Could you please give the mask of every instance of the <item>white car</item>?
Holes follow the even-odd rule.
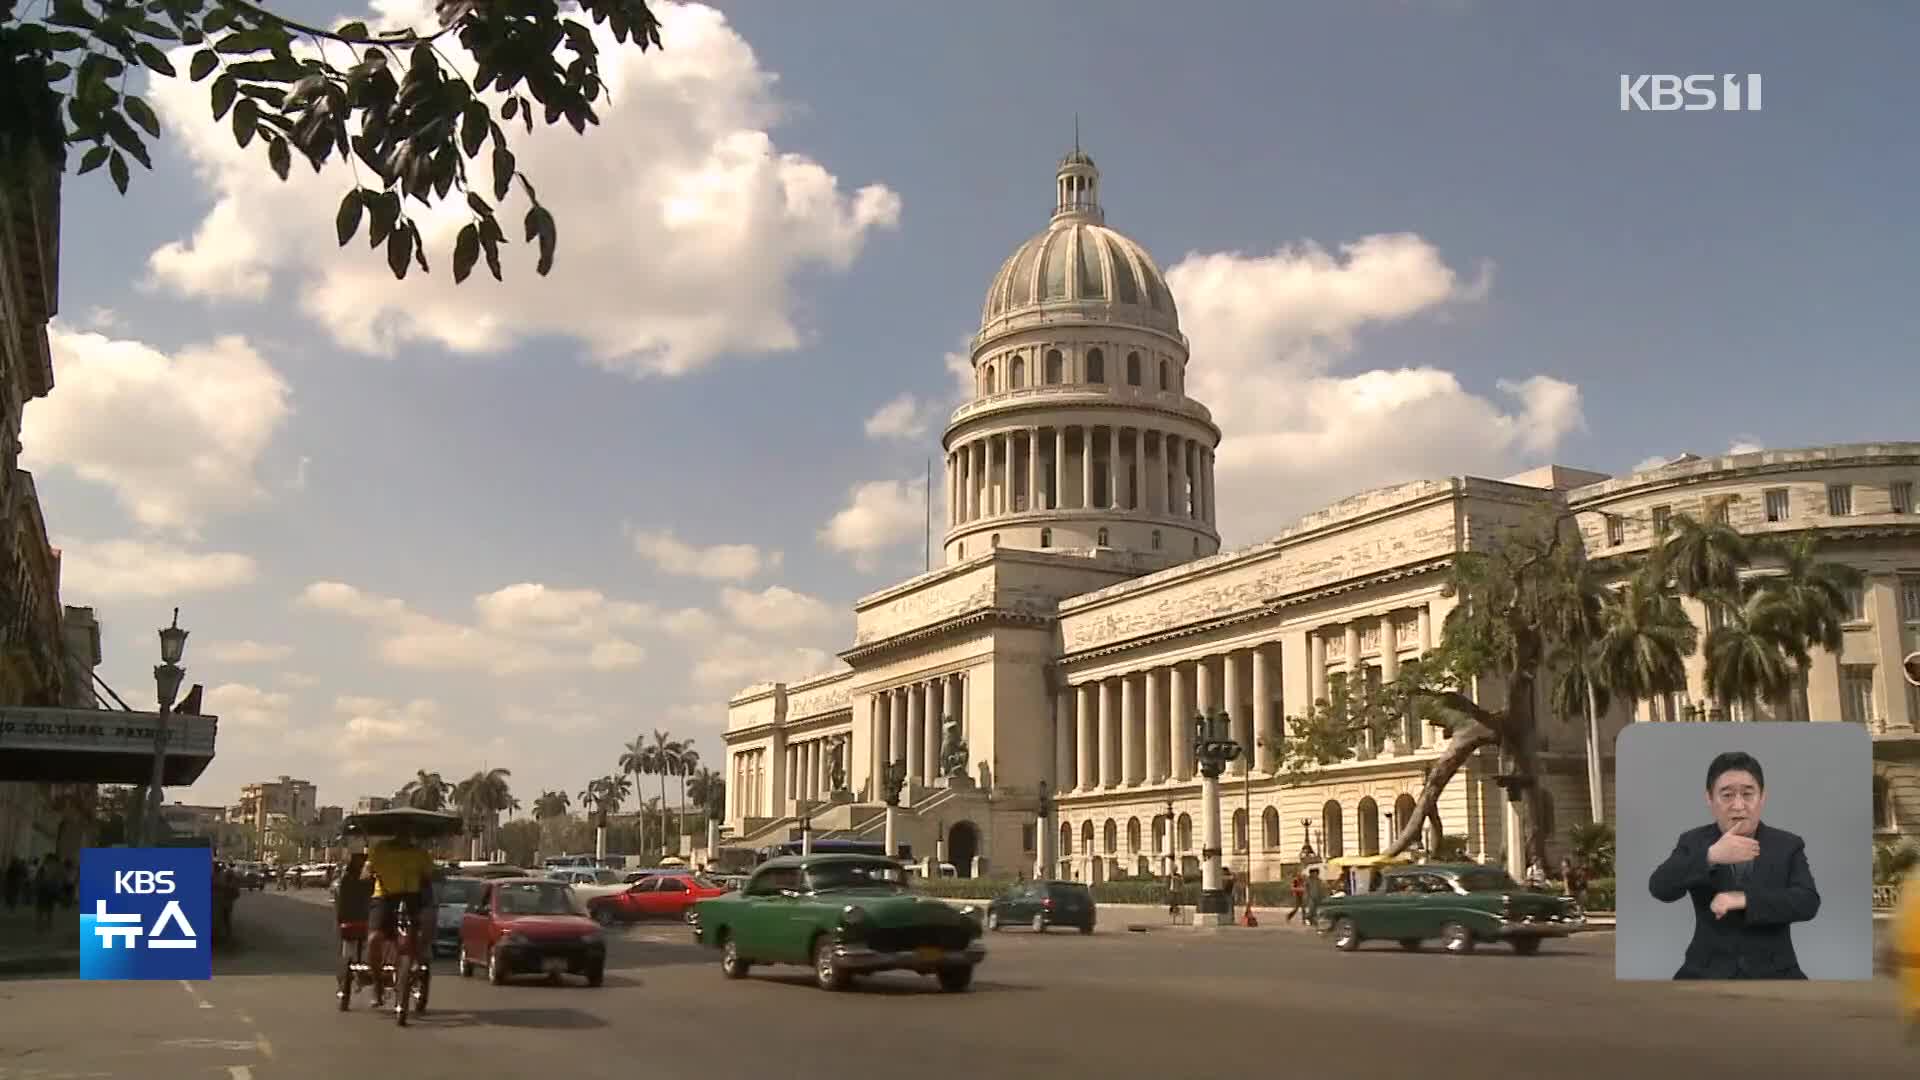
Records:
[[[583,903],[589,898],[623,892],[629,887],[621,873],[607,868],[563,867],[550,870],[547,876],[553,880],[563,881],[573,886],[575,893]]]

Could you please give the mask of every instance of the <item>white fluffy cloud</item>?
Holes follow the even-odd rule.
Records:
[[[865,422],[864,431],[869,438],[908,440],[918,439],[926,435],[934,423],[940,419],[940,408],[937,402],[922,402],[913,393],[902,393],[876,410]]]
[[[809,647],[773,647],[764,641],[738,634],[726,634],[707,642],[701,650],[691,674],[696,687],[704,691],[730,694],[753,684],[773,681],[798,682],[815,675],[844,670],[845,664],[827,651]]]
[[[48,398],[29,407],[24,467],[63,466],[88,481],[107,486],[138,525],[194,536],[200,515],[250,506],[266,493],[255,472],[260,458],[291,411],[289,383],[242,337],[228,336],[182,348],[171,356],[141,342],[73,331],[54,325],[49,334],[58,381]]]
[[[464,285],[453,285],[448,262],[453,236],[468,219],[462,199],[418,217],[436,273],[397,284],[362,239],[338,251],[331,210],[352,180],[338,162],[317,175],[301,167],[283,184],[264,169],[257,148],[236,149],[227,125],[210,119],[203,85],[156,79],[152,101],[216,198],[192,236],[154,251],[149,266],[154,281],[182,295],[262,300],[276,279],[294,284],[302,308],[345,346],[386,355],[411,342],[432,342],[463,353],[489,352],[550,334],[579,340],[603,368],[636,376],[685,374],[725,354],[788,351],[805,340],[792,287],[797,276],[816,267],[845,270],[875,230],[896,227],[902,207],[897,193],[878,183],[847,193],[827,167],[803,154],[779,149],[769,134],[786,110],[772,92],[775,79],[721,13],[709,7],[656,2],[665,48],[643,54],[594,28],[609,101],[598,103],[602,123],[580,137],[566,125],[510,134],[513,152],[558,220],[558,254],[552,275],[539,279],[527,249],[513,250],[506,284],[495,283],[482,269]],[[379,27],[434,25],[430,0],[380,0],[369,22]],[[516,191],[502,216],[514,241],[525,206]],[[451,38],[438,46],[465,70],[471,60]],[[174,63],[184,72],[188,50],[179,50]]]
[[[767,551],[751,544],[720,544],[701,547],[682,541],[670,530],[644,530],[626,526],[625,531],[635,553],[666,574],[716,580],[745,581],[765,572],[778,569],[783,563],[783,552],[776,550]]]
[[[1363,330],[1478,301],[1489,289],[1490,270],[1465,281],[1429,242],[1410,233],[1369,236],[1334,253],[1312,244],[1284,248],[1264,257],[1232,253],[1190,255],[1166,272],[1193,349],[1189,393],[1208,406],[1225,434],[1217,467],[1218,503],[1227,544],[1245,543],[1273,534],[1303,513],[1354,491],[1419,477],[1471,471],[1501,475],[1550,453],[1564,436],[1584,425],[1578,388],[1542,374],[1496,383],[1504,402],[1468,392],[1452,373],[1428,367],[1341,372]]]
[[[93,598],[170,596],[232,588],[252,583],[259,574],[254,558],[244,554],[227,552],[195,552],[169,543],[122,540],[93,542],[56,537],[53,545],[61,550],[61,593],[71,603]]]
[[[378,656],[391,666],[428,670],[485,672],[502,675],[573,670],[612,671],[637,667],[646,656],[642,647],[620,635],[623,631],[648,624],[655,616],[646,605],[612,601],[591,590],[559,590],[525,582],[476,597],[477,624],[458,623],[415,611],[400,599],[369,593],[343,582],[310,583],[296,601],[303,608],[340,615],[366,623],[375,636]]]
[[[832,550],[851,556],[857,568],[867,573],[877,566],[877,557],[884,551],[922,538],[926,527],[926,484],[922,477],[907,481],[881,480],[859,484],[850,490],[847,505],[834,514],[818,535],[819,541]]]
[[[267,690],[245,683],[226,683],[207,689],[203,704],[205,711],[220,718],[220,736],[227,740],[239,734],[249,740],[260,737],[285,733],[293,698],[287,693]]]
[[[210,657],[217,662],[235,664],[277,663],[286,659],[294,653],[292,646],[281,644],[271,644],[250,640],[213,642],[206,648]]]
[[[838,612],[821,599],[780,586],[771,586],[759,592],[730,588],[723,590],[721,598],[723,606],[736,622],[752,630],[778,635],[794,632],[824,629],[837,621]]]

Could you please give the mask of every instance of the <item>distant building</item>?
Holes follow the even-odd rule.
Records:
[[[355,801],[353,812],[357,814],[375,812],[392,808],[395,804],[395,799],[385,796],[363,795]]]

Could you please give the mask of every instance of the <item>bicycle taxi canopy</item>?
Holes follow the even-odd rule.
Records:
[[[442,812],[408,808],[398,808],[347,815],[342,824],[342,836],[392,837],[405,830],[421,836],[443,836],[456,835],[464,829],[464,822],[459,816]]]

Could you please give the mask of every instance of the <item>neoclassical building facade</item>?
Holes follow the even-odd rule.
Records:
[[[1786,709],[1730,719],[1862,722],[1875,734],[1875,819],[1882,832],[1920,834],[1920,691],[1904,684],[1900,658],[1920,647],[1920,519],[1913,508],[1920,444],[1904,443],[1684,459],[1622,478],[1554,465],[1504,479],[1466,477],[1420,480],[1361,493],[1309,514],[1276,537],[1222,553],[1213,498],[1213,458],[1222,436],[1204,405],[1186,396],[1188,348],[1161,272],[1143,248],[1105,226],[1095,163],[1076,149],[1056,170],[1056,211],[1046,230],[1020,246],[994,276],[972,351],[976,396],[954,412],[944,436],[947,501],[942,567],[861,599],[843,672],[748,688],[731,699],[727,727],[730,843],[754,847],[798,838],[803,816],[819,836],[881,837],[886,763],[905,768],[898,840],[962,873],[1025,871],[1083,880],[1164,873],[1163,855],[1198,865],[1200,798],[1189,728],[1194,712],[1229,711],[1244,752],[1222,780],[1227,862],[1257,881],[1288,873],[1304,845],[1325,856],[1378,853],[1407,818],[1445,733],[1413,722],[1299,785],[1284,781],[1271,732],[1345,680],[1384,681],[1435,645],[1452,602],[1442,594],[1450,562],[1546,505],[1572,510],[1595,557],[1642,554],[1665,513],[1721,513],[1750,533],[1818,532],[1824,556],[1867,572],[1843,653],[1820,655],[1802,693]],[[1463,837],[1476,860],[1517,854],[1519,823],[1494,781],[1501,762],[1486,751],[1455,776],[1440,807],[1444,832]],[[1554,717],[1543,699],[1544,772],[1555,847],[1590,816],[1583,717]],[[1687,693],[1665,702],[1624,702],[1601,720],[1603,812],[1611,816],[1612,737],[1628,722],[1685,717],[1706,695],[1698,656]],[[1040,824],[1043,791],[1053,814]]]

